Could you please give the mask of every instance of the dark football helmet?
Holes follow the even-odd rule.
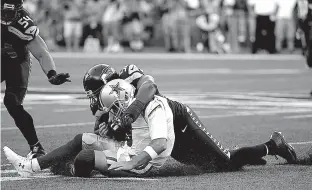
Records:
[[[84,76],[83,81],[83,86],[88,98],[90,99],[90,107],[93,114],[93,116],[96,112],[96,111],[101,109],[101,107],[99,101],[99,94],[101,90],[107,83],[108,82],[114,79],[118,79],[119,77],[118,73],[110,66],[106,64],[98,64],[89,69]]]
[[[9,25],[13,22],[18,19],[18,11],[22,10],[23,8],[23,0],[1,0],[1,24],[8,25]]]

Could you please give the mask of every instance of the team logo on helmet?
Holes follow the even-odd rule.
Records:
[[[112,89],[110,93],[109,94],[109,95],[115,92],[118,96],[119,98],[120,96],[120,92],[126,90],[122,88],[121,89],[119,82],[115,85],[109,85]]]

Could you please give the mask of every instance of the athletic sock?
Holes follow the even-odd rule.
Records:
[[[267,149],[265,144],[261,144],[259,145],[258,145],[250,147],[243,147],[238,149],[231,152],[231,161],[235,164],[240,166],[249,164],[254,162],[254,160],[260,159],[265,156],[267,155]]]
[[[41,169],[37,159],[35,158],[36,159],[32,159],[31,162],[31,167],[34,172],[40,171]]]
[[[54,150],[43,156],[37,158],[41,169],[49,168],[53,163],[63,162],[70,159],[78,154],[82,149],[82,134],[78,134],[74,139],[70,141],[66,144]]]
[[[275,153],[274,154],[275,146],[275,145],[273,141],[271,140],[270,140],[267,142],[263,144],[266,145],[268,151],[268,155],[274,155]]]

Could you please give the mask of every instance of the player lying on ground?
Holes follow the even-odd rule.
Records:
[[[58,148],[44,156],[29,160],[18,155],[7,147],[4,147],[4,152],[8,159],[22,176],[27,176],[37,171],[53,166],[53,164],[66,161],[75,157],[74,162],[74,168],[72,173],[77,176],[89,176],[92,170],[96,170],[105,175],[112,176],[142,176],[147,175],[152,168],[157,169],[161,167],[170,156],[181,163],[195,165],[203,169],[221,171],[236,170],[247,164],[264,164],[267,162],[262,158],[267,155],[277,155],[286,159],[288,163],[297,163],[296,155],[294,150],[278,132],[274,132],[268,142],[256,146],[239,148],[240,149],[230,151],[226,149],[208,132],[208,128],[203,125],[195,113],[187,106],[180,103],[161,96],[155,95],[153,100],[149,102],[146,108],[142,114],[148,125],[150,138],[142,141],[142,137],[133,136],[133,144],[132,148],[123,145],[124,143],[114,139],[109,136],[109,132],[113,133],[117,136],[123,137],[127,134],[127,130],[133,130],[123,128],[119,125],[121,116],[126,108],[134,101],[134,88],[124,80],[118,79],[109,82],[102,88],[99,98],[103,110],[109,112],[108,122],[101,123],[101,131],[107,131],[105,138],[95,134],[82,134],[78,135],[71,141],[65,145]]]
[[[6,87],[3,102],[9,113],[14,120],[16,125],[19,129],[27,141],[30,147],[30,152],[29,156],[34,156],[36,157],[45,154],[44,150],[38,139],[35,129],[32,116],[25,110],[22,104],[27,91],[28,81],[30,75],[31,67],[30,52],[39,62],[42,69],[47,76],[50,83],[54,85],[59,85],[69,81],[69,73],[63,73],[57,74],[55,64],[44,41],[39,34],[39,29],[35,24],[27,11],[23,7],[23,0],[2,0],[1,3],[1,82],[5,81]]]

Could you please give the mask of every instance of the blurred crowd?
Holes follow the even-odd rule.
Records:
[[[169,52],[189,52],[193,51],[217,53],[236,53],[249,52],[256,53],[262,49],[266,50],[270,53],[276,53],[285,52],[292,53],[296,47],[301,47],[305,45],[301,40],[304,35],[301,29],[299,20],[304,19],[306,0],[48,0],[24,0],[24,6],[36,21],[40,29],[40,33],[47,43],[50,49],[56,51],[63,47],[68,51],[107,52],[123,52],[125,48],[135,51],[141,51],[146,47],[162,47]]]

